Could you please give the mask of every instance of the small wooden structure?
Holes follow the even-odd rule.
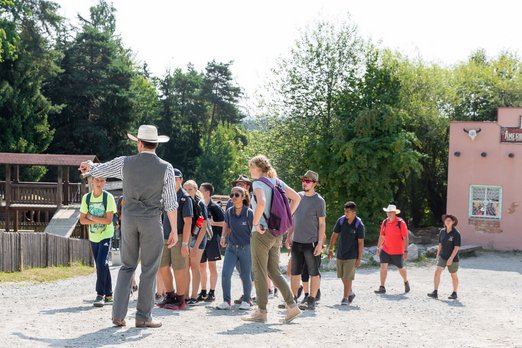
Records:
[[[28,214],[28,219],[38,224],[42,219],[45,224],[49,221],[49,215],[65,206],[78,207],[81,202],[81,198],[86,191],[86,180],[82,178],[80,183],[70,183],[69,174],[70,167],[78,168],[81,162],[89,160],[98,162],[96,156],[92,155],[33,154],[13,153],[0,153],[0,164],[5,164],[5,181],[0,181],[0,200],[4,213],[5,230],[9,231],[12,215],[14,215],[13,228],[16,233],[20,227],[20,213]],[[28,166],[57,166],[57,178],[55,182],[20,182],[19,168],[23,165]],[[41,213],[45,214],[45,219],[40,218]]]

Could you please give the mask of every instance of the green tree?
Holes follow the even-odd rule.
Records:
[[[2,22],[8,21],[8,27],[16,31],[10,35],[17,38],[7,45],[12,45],[10,51],[3,55],[4,59],[0,64],[0,151],[32,153],[39,153],[45,151],[53,138],[53,132],[48,121],[48,115],[59,110],[43,92],[43,88],[47,81],[58,74],[60,70],[56,63],[61,54],[53,49],[51,37],[52,30],[58,30],[62,23],[62,18],[56,14],[57,5],[46,1],[35,1],[18,1],[8,2],[7,11],[11,11],[7,17],[2,13]]]
[[[195,70],[192,65],[189,65],[186,72],[181,69],[177,69],[172,73],[168,73],[159,83],[161,111],[161,118],[160,129],[172,138],[169,143],[160,147],[160,153],[163,158],[171,163],[176,167],[182,170],[186,178],[190,178],[194,175],[197,164],[197,160],[201,153],[201,140],[204,124],[206,108],[203,100],[201,96],[201,91],[203,80],[203,75]]]
[[[219,124],[212,135],[206,151],[202,153],[198,160],[196,176],[200,182],[209,182],[213,184],[216,193],[228,193],[230,182],[237,178],[238,173],[245,173],[245,168],[247,168],[247,163],[241,155],[246,141],[246,137],[243,130],[239,126]]]
[[[94,153],[103,161],[124,153],[129,148],[125,133],[135,126],[137,115],[134,113],[140,102],[132,97],[141,98],[133,89],[140,85],[137,70],[131,58],[131,52],[123,47],[120,39],[115,34],[115,9],[104,1],[100,1],[96,6],[91,7],[90,20],[79,17],[83,25],[72,42],[67,44],[61,66],[64,71],[50,86],[49,93],[55,102],[64,105],[61,113],[55,113],[51,119],[52,124],[56,129],[56,136],[51,148],[54,153]]]

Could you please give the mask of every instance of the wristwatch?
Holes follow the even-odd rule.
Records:
[[[183,246],[187,246],[190,244],[187,242],[182,242],[181,244],[183,248]]]

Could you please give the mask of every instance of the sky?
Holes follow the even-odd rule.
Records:
[[[475,1],[461,0],[278,0],[251,1],[245,0],[146,0],[113,0],[116,11],[117,33],[122,37],[124,44],[134,52],[138,63],[146,62],[154,75],[161,76],[169,69],[184,67],[190,62],[199,70],[203,70],[207,63],[214,59],[219,62],[233,61],[232,70],[235,80],[247,93],[243,105],[254,105],[256,92],[262,88],[278,58],[286,55],[300,36],[300,32],[318,20],[344,21],[348,18],[358,26],[360,35],[377,43],[382,47],[394,49],[412,58],[420,57],[427,61],[447,66],[466,60],[475,49],[484,48],[489,57],[496,57],[501,51],[509,50],[522,58],[522,0]],[[94,0],[54,0],[62,6],[60,13],[74,23],[78,13],[88,18],[89,7],[98,2]]]

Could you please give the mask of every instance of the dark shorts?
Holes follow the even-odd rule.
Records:
[[[440,256],[437,262],[437,266],[442,268],[443,269],[447,267],[448,267],[449,274],[450,273],[456,273],[458,270],[459,266],[459,262],[453,262],[452,265],[448,266],[445,264],[447,264],[447,260],[442,259]]]
[[[200,244],[198,249],[200,250],[204,250],[206,246],[207,242],[207,236],[204,236]],[[191,234],[191,238],[189,244],[190,249],[194,248],[197,238],[197,236],[192,236]]]
[[[314,250],[317,243],[304,243],[292,242],[291,254],[292,266],[292,276],[302,275],[305,264],[308,271],[309,276],[319,276],[319,264],[315,255],[314,257]]]
[[[205,249],[202,255],[201,262],[202,263],[209,261],[211,261],[209,262],[221,260],[220,248],[219,245],[220,235],[216,233],[212,236],[214,237],[206,243]]]
[[[306,263],[305,264],[303,268],[303,271],[301,275],[301,281],[307,283],[305,282],[309,282],[310,274],[309,276],[308,269]],[[318,267],[320,270],[321,264],[321,255],[317,256],[315,256],[317,260]],[[318,275],[321,276],[321,274]]]
[[[396,267],[400,269],[404,267],[403,264],[403,255],[391,255],[387,253],[383,250],[381,250],[380,253],[380,263],[383,264],[383,263],[395,265]]]

